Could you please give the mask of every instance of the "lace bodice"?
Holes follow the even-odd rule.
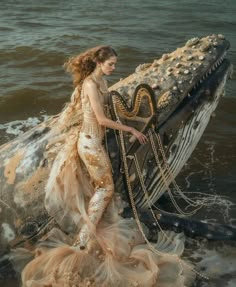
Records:
[[[83,122],[81,130],[81,132],[85,133],[89,135],[96,135],[99,137],[103,138],[105,130],[105,128],[98,123],[96,116],[92,108],[89,98],[84,92],[84,87],[82,86],[81,94],[81,98],[83,114]],[[102,106],[104,106],[105,93],[104,93],[98,88],[99,95],[99,99]],[[108,92],[107,90],[106,93]]]

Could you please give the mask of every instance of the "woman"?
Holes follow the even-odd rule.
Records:
[[[147,245],[134,219],[124,219],[119,214],[124,205],[119,196],[115,193],[110,162],[102,144],[106,127],[131,133],[143,144],[147,142],[146,136],[133,128],[113,121],[107,117],[104,111],[105,100],[108,93],[106,82],[103,77],[109,75],[114,71],[117,60],[117,53],[110,46],[100,46],[89,50],[69,60],[65,65],[68,71],[73,74],[75,89],[70,103],[60,115],[58,121],[61,131],[63,126],[68,132],[66,141],[53,162],[46,189],[45,205],[49,213],[54,216],[62,228],[68,232],[68,236],[58,229],[53,229],[47,236],[47,240],[37,249],[36,256],[24,269],[22,275],[23,287],[64,287],[91,286],[116,287],[141,286],[145,287],[158,286],[166,287],[171,286],[181,287],[186,286],[186,267],[178,256],[183,250],[183,236],[170,234],[168,243],[162,237],[159,244],[150,249]],[[146,228],[142,225],[142,230],[146,233]],[[158,248],[158,252],[153,252],[154,248]],[[187,268],[188,273],[193,273]]]
[[[88,210],[88,216],[92,224],[97,225],[104,211],[111,200],[114,190],[111,168],[108,156],[105,151],[102,142],[104,137],[105,127],[129,132],[135,136],[141,143],[145,143],[147,140],[146,136],[133,128],[113,121],[105,116],[104,109],[104,100],[108,93],[106,82],[103,78],[104,75],[111,75],[115,68],[117,60],[117,53],[110,46],[100,46],[87,51],[83,55],[70,60],[67,66],[73,73],[75,83],[82,83],[82,87],[80,96],[81,98],[83,114],[83,122],[78,141],[78,152],[80,157],[87,168],[90,178],[94,185],[95,191],[89,203]],[[89,239],[89,228],[86,222],[81,229],[78,238],[77,244],[83,249]],[[80,70],[82,65],[85,71],[83,76],[86,78],[81,77],[82,71]],[[79,80],[77,77],[78,73],[80,75]]]

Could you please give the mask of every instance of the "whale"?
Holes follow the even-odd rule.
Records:
[[[140,64],[131,75],[117,82],[109,88],[109,94],[110,108],[107,114],[114,120],[133,126],[146,134],[150,140],[147,145],[141,145],[133,138],[128,135],[111,130],[107,130],[105,140],[107,150],[111,160],[114,178],[115,189],[127,204],[122,216],[132,216],[133,211],[137,213],[141,221],[154,231],[158,232],[159,228],[154,224],[149,211],[154,205],[157,209],[153,211],[155,221],[169,229],[184,233],[188,236],[198,236],[214,240],[235,240],[236,230],[231,226],[210,225],[194,220],[194,212],[190,215],[177,203],[176,195],[180,194],[186,202],[194,207],[193,201],[185,196],[174,180],[178,175],[196,147],[225,91],[226,82],[232,75],[232,65],[226,57],[230,44],[222,34],[213,34],[202,38],[194,37],[173,52],[167,53],[149,63]],[[56,219],[48,214],[44,206],[45,186],[55,157],[72,130],[76,127],[76,123],[58,134],[60,124],[63,117],[63,111],[57,115],[52,116],[14,139],[0,146],[0,255],[3,261],[12,248],[21,247],[32,249],[39,240],[57,224]],[[175,211],[180,215],[170,214],[161,205],[162,199],[168,195]],[[171,195],[170,187],[174,183],[175,190]]]

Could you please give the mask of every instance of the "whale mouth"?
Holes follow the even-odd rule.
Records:
[[[200,78],[196,80],[196,82],[191,89],[179,104],[173,112],[167,117],[163,123],[164,124],[174,116],[182,109],[187,119],[187,115],[192,113],[198,109],[201,109],[202,104],[206,104],[214,101],[225,95],[225,81],[230,78],[232,78],[233,72],[233,66],[230,62],[226,57],[227,52],[224,52],[222,56],[210,66],[210,67]],[[185,118],[183,115],[182,113],[182,117]]]
[[[226,57],[227,52],[224,52],[222,56],[215,62],[210,66],[210,67],[200,78],[196,80],[196,82],[193,86],[189,92],[188,90],[187,97],[190,98],[194,96],[194,95],[202,89],[206,89],[206,95],[213,95],[215,90],[220,83],[225,77],[228,79],[232,79],[233,71],[233,66],[230,62]],[[223,89],[223,93],[224,95],[224,91]]]
[[[202,85],[203,84],[205,80],[209,79],[209,77],[213,75],[216,70],[217,72],[217,69],[221,67],[223,62],[228,60],[225,58],[227,53],[226,54],[226,50],[221,57],[215,62],[214,62],[211,66],[196,83],[193,87],[193,89],[195,89]]]
[[[224,53],[213,63],[210,66],[203,74],[198,73],[199,79],[195,74],[195,83],[191,86],[189,88],[182,100],[175,108],[159,125],[159,129],[164,125],[178,114],[182,110],[180,118],[181,123],[185,120],[204,103],[209,103],[213,101],[217,98],[223,96],[225,93],[225,82],[229,77],[231,80],[233,73],[233,66],[230,62],[226,57],[227,52],[225,50]]]

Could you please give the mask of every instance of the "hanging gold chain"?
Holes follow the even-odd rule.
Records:
[[[135,204],[134,198],[133,196],[131,184],[129,180],[129,173],[126,155],[126,151],[125,146],[123,133],[120,129],[119,131],[119,135],[121,146],[121,152],[124,168],[125,178],[131,205],[134,216],[135,219],[140,232],[142,235],[149,248],[156,254],[160,255],[164,255],[161,252],[155,249],[146,236],[139,218],[137,210]],[[116,108],[116,100],[115,98],[114,109],[116,115],[117,121],[117,122],[121,123],[121,121],[119,119]]]
[[[163,230],[160,224],[157,219],[157,217],[153,210],[149,197],[148,192],[145,185],[142,174],[138,160],[136,154],[134,154],[134,158],[133,156],[134,161],[137,171],[138,175],[141,185],[143,191],[149,207],[149,209],[153,217],[156,224],[162,233],[165,238],[170,242],[172,241]]]
[[[190,212],[185,212],[180,208],[175,199],[170,188],[167,179],[168,181],[167,175],[166,177],[165,172],[163,169],[161,165],[156,148],[153,136],[153,134],[150,129],[148,132],[148,133],[150,140],[150,141],[154,155],[155,160],[158,167],[160,171],[161,175],[162,178],[166,187],[166,189],[170,197],[172,202],[176,209],[179,213],[186,216],[190,216],[194,214],[195,212],[196,211]]]
[[[135,207],[135,202],[131,185],[129,178],[129,172],[126,155],[126,151],[123,132],[119,129],[119,134],[121,146],[121,153],[124,166],[124,170],[127,187],[131,205],[134,216],[135,219],[139,230],[143,237],[147,245],[151,251],[155,254],[163,256],[175,256],[170,254],[161,252],[154,247],[148,239],[144,231],[140,220],[139,217],[136,206]],[[207,277],[195,270],[192,266],[188,264],[184,261],[180,260],[180,259],[176,254],[176,257],[179,262],[181,266],[184,265],[201,277],[209,281],[208,277]],[[114,111],[116,116],[117,122],[121,123],[121,122],[118,116],[116,108],[116,102],[114,101],[113,103],[114,107]],[[151,134],[150,131],[149,129],[148,133]],[[148,197],[148,192],[147,195]],[[158,225],[159,227],[159,222]]]
[[[203,201],[200,203],[191,199],[186,196],[176,182],[172,172],[171,171],[165,155],[164,149],[162,144],[160,135],[155,132],[155,130],[153,130],[153,134],[154,133],[157,140],[158,146],[160,151],[162,155],[163,161],[165,165],[166,170],[167,170],[171,179],[171,182],[174,186],[176,190],[187,203],[191,206],[197,207],[195,210],[195,212],[200,209],[204,205],[204,201]]]

